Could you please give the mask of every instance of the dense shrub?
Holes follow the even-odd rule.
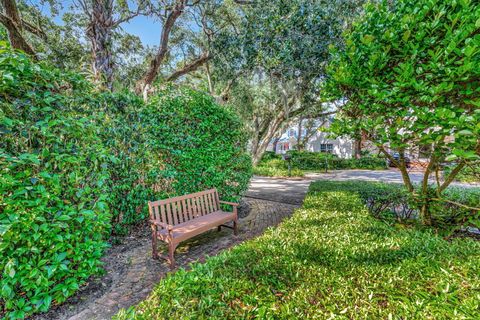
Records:
[[[262,161],[260,165],[254,167],[253,171],[255,175],[273,177],[304,177],[304,172],[299,169],[293,168],[289,171],[287,166],[284,160],[273,159],[268,161]]]
[[[278,154],[273,151],[265,151],[265,152],[262,157],[261,161],[267,161],[277,159],[275,160],[280,160],[282,159],[282,155],[280,154]]]
[[[164,165],[156,168],[158,176],[170,187],[169,195],[185,194],[209,188],[217,187],[221,197],[225,199],[236,200],[247,187],[251,174],[251,157],[245,152],[246,136],[243,126],[238,117],[231,112],[217,105],[211,97],[195,91],[194,90],[168,90],[151,99],[151,101],[141,114],[141,121],[146,126],[148,145],[153,154],[158,154]]]
[[[318,187],[323,181],[314,184],[302,207],[289,219],[276,228],[267,230],[262,236],[244,243],[217,256],[209,258],[205,263],[194,263],[189,271],[182,269],[162,279],[148,299],[128,311],[124,310],[118,315],[117,319],[318,319],[334,318],[345,319],[386,319],[390,318],[409,319],[430,319],[475,318],[478,313],[478,292],[472,288],[480,287],[480,242],[469,239],[454,239],[448,242],[430,230],[403,227],[397,224],[385,223],[371,217],[357,193],[330,189],[328,185],[323,188]]]
[[[170,189],[167,183],[161,180],[160,174],[163,164],[159,155],[154,153],[148,146],[151,138],[147,135],[145,125],[142,121],[141,113],[145,110],[143,100],[134,95],[126,93],[99,93],[91,97],[89,103],[95,110],[103,112],[101,138],[110,155],[109,169],[110,175],[109,184],[109,199],[112,215],[112,226],[115,234],[123,234],[127,232],[130,225],[144,221],[148,214],[146,203],[150,200],[164,197]]]
[[[64,301],[92,274],[100,270],[100,258],[106,245],[105,236],[109,231],[110,212],[108,206],[108,152],[99,136],[98,115],[81,114],[75,111],[84,93],[89,91],[88,84],[75,74],[64,73],[31,63],[24,55],[13,53],[0,47],[0,90],[2,97],[0,104],[0,313],[11,311],[9,317],[20,318],[33,312],[47,310],[53,301],[57,303]]]

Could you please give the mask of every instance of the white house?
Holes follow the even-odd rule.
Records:
[[[320,130],[322,127],[327,128],[330,126],[332,119],[325,121],[317,121],[313,128],[314,132],[308,132],[307,128],[302,128],[301,137],[303,138],[307,135],[309,136],[305,148],[306,150],[314,152],[322,152],[334,154],[341,158],[350,158],[353,156],[354,148],[354,141],[349,138],[338,138],[334,139],[328,138],[329,134]],[[283,154],[290,150],[296,150],[296,145],[298,141],[298,124],[290,126],[278,139],[271,141],[266,151],[275,151],[276,153]],[[276,146],[276,150],[272,149]]]

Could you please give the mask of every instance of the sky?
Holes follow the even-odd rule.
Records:
[[[128,33],[138,36],[145,46],[158,46],[160,41],[161,25],[159,22],[150,17],[139,16],[134,18],[129,22],[121,25],[122,29]],[[62,19],[62,15],[69,10],[69,8],[72,4],[72,0],[59,1],[63,8],[60,9],[59,15],[53,17],[53,19],[56,23],[61,25],[63,23]],[[47,16],[52,18],[52,15],[49,4],[41,0],[30,0],[29,3],[39,7],[42,13]]]

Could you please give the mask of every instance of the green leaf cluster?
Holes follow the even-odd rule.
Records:
[[[334,60],[329,67],[329,81],[327,93],[334,97],[343,97],[346,102],[339,117],[335,128],[340,133],[364,132],[374,144],[387,144],[395,150],[428,145],[434,145],[434,156],[436,161],[473,161],[479,159],[480,115],[480,28],[478,20],[480,9],[478,1],[464,0],[460,1],[442,0],[401,0],[391,4],[387,2],[367,5],[364,17],[358,21],[344,35],[346,45],[344,49],[333,49]]]
[[[246,152],[247,135],[240,120],[233,112],[219,106],[211,96],[189,89],[165,90],[153,97],[140,115],[142,124],[145,126],[148,139],[147,144],[150,150],[161,158],[162,166],[150,170],[158,170],[158,175],[170,188],[169,195],[187,194],[210,188],[217,188],[221,197],[230,200],[238,200],[243,191],[247,189],[252,170],[250,157]]]

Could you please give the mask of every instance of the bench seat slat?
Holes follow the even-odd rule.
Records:
[[[166,219],[165,206],[163,205],[161,206],[159,206],[161,214],[160,219],[161,219],[160,221],[164,223],[167,223],[168,225],[167,217]],[[157,209],[158,211],[158,206]]]
[[[188,214],[189,220],[192,220],[193,218],[193,207],[191,199],[186,199],[188,210]]]
[[[182,209],[181,210],[184,222],[190,220],[188,214],[188,209],[186,204],[186,200],[185,199],[183,199],[180,201],[179,202]]]
[[[210,193],[206,195],[208,209],[208,213],[216,211],[213,208],[212,198],[212,194]]]
[[[205,194],[200,197],[201,198],[202,206],[202,216],[206,215],[208,212],[206,200],[206,194]]]
[[[235,218],[234,213],[230,212],[217,211],[177,225],[173,227],[173,231],[172,232],[173,236],[172,243],[178,243],[194,236],[202,233],[217,226],[232,220]],[[158,232],[160,238],[161,237],[164,238],[164,241],[168,241],[167,235],[168,231],[163,229]]]

